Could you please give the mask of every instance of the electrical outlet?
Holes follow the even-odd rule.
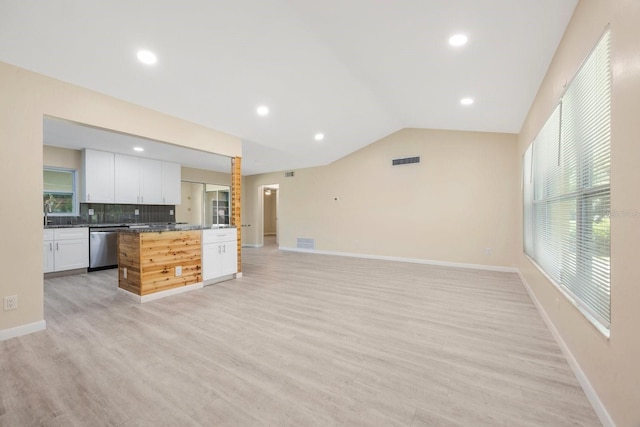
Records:
[[[127,268],[125,267],[123,267],[123,278],[126,279],[127,279]]]
[[[139,214],[139,209],[135,209],[134,214],[134,215],[138,216]]]
[[[175,276],[177,277],[182,275],[182,266],[176,266],[175,269]]]
[[[94,214],[94,209],[88,209],[88,214],[89,216],[93,216]]]
[[[17,295],[14,295],[10,296],[5,296],[4,299],[4,310],[6,311],[10,310],[14,310],[18,308],[18,297]]]
[[[174,215],[174,211],[172,208],[169,212],[169,216],[170,214],[171,216]]]
[[[492,255],[492,249],[491,247],[487,247],[486,249],[485,247],[485,254],[488,255]]]

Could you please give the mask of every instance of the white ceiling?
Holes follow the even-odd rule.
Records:
[[[201,151],[188,149],[178,146],[127,134],[107,130],[50,117],[45,117],[43,123],[44,144],[59,147],[79,150],[86,148],[101,150],[135,156],[169,161],[190,167],[227,173],[231,173],[231,158]],[[143,152],[133,151],[134,147],[143,148]]]
[[[249,174],[327,164],[404,127],[505,132],[518,132],[578,0],[179,0],[66,0],[46,1],[0,0],[0,60],[241,137],[243,141],[243,171]],[[151,67],[140,64],[134,56],[139,48],[149,48],[158,54],[158,63]],[[469,43],[462,48],[452,49],[446,40],[457,31],[469,35]],[[271,113],[265,118],[254,113],[259,104],[269,105]],[[468,95],[477,101],[470,107],[462,107],[458,101]],[[327,135],[321,143],[314,140],[316,131]]]

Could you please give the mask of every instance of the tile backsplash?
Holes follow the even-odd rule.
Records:
[[[80,203],[80,216],[49,216],[49,223],[53,225],[80,224],[109,224],[132,223],[171,223],[175,222],[175,205],[141,205],[119,204]],[[89,209],[93,209],[93,215],[89,215]],[[135,214],[138,209],[138,215]]]

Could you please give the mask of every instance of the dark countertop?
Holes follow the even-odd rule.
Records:
[[[67,224],[57,224],[59,225],[52,224],[44,226],[45,229],[68,228],[90,227],[95,228],[102,227],[106,228],[111,227],[124,227],[147,226],[161,226],[163,227],[177,225],[188,225],[181,223],[169,223],[165,222],[157,223],[149,222],[151,223],[89,223]]]
[[[158,232],[181,231],[206,230],[211,229],[222,229],[237,228],[233,226],[215,227],[198,225],[182,224],[176,224],[174,225],[152,225],[143,228],[141,227],[125,229],[119,231],[126,233],[137,233]]]
[[[86,224],[65,224],[63,225],[47,225],[42,228],[47,229],[51,229],[70,228],[76,228],[89,227],[94,225]]]
[[[162,223],[114,223],[98,224],[94,223],[88,224],[76,224],[50,225],[44,226],[44,229],[76,228],[87,227],[95,228],[102,227],[106,228],[111,227],[131,227],[128,229],[122,229],[117,231],[128,232],[132,232],[136,233],[145,232],[174,231],[193,230],[215,229],[236,228],[235,226],[206,226],[180,223],[170,224],[164,222]]]

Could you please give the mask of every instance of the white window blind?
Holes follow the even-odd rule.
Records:
[[[566,91],[560,103],[549,118],[523,157],[524,249],[557,285],[571,297],[592,322],[608,331],[610,324],[610,99],[611,83],[610,60],[610,38],[608,30],[580,69]]]
[[[534,257],[533,234],[533,185],[532,162],[532,155],[533,145],[530,145],[523,156],[523,175],[522,179],[523,183],[523,201],[524,205],[523,214],[523,232],[524,250],[530,257]]]

